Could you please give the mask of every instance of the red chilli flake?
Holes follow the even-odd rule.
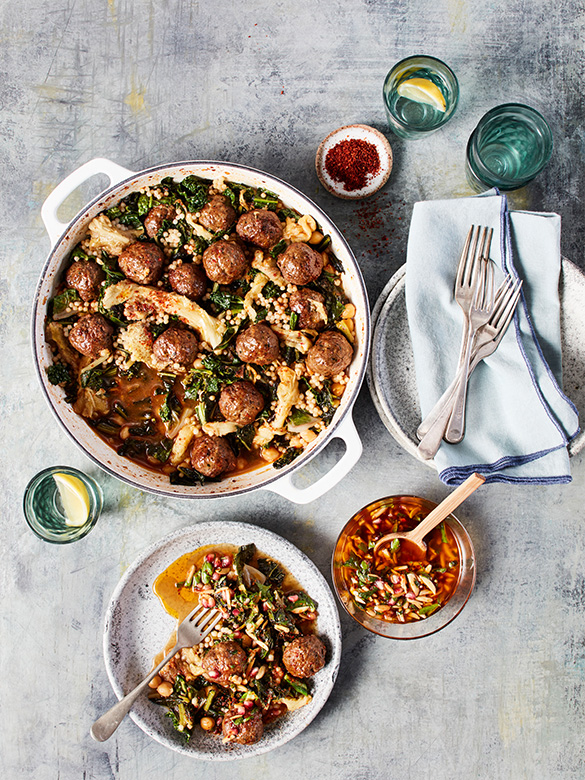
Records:
[[[367,186],[368,180],[380,171],[380,158],[375,144],[365,140],[352,138],[354,139],[343,140],[334,145],[327,153],[325,157],[325,168],[333,180],[342,183],[347,191],[352,191],[362,189]]]

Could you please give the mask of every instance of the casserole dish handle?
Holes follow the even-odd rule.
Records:
[[[340,482],[356,464],[362,453],[362,444],[350,412],[343,421],[331,432],[331,439],[340,438],[345,442],[346,450],[342,457],[329,472],[307,488],[299,488],[292,484],[292,475],[287,475],[262,488],[276,493],[296,504],[305,504],[318,499]]]
[[[123,180],[136,174],[131,171],[104,158],[95,158],[84,164],[70,174],[62,181],[57,186],[46,199],[41,209],[41,216],[53,246],[67,228],[69,223],[62,223],[57,216],[57,211],[68,196],[85,181],[95,175],[104,174],[110,179],[110,186],[114,186]]]

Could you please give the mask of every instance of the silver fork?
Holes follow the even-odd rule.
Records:
[[[90,731],[92,737],[98,742],[102,742],[110,738],[133,705],[136,700],[156,674],[172,659],[177,652],[183,648],[197,645],[207,636],[223,616],[218,610],[205,608],[198,605],[178,626],[176,644],[166,657],[155,667],[143,681],[95,722]]]
[[[477,289],[481,267],[481,258],[489,254],[493,230],[472,225],[469,230],[466,239],[458,264],[454,288],[454,297],[463,312],[464,318],[462,333],[460,352],[456,371],[456,375],[462,367],[469,337],[469,314]],[[422,440],[427,432],[426,418],[417,429],[417,437]],[[486,246],[487,239],[487,253],[485,252]]]
[[[493,353],[501,341],[509,325],[515,311],[519,299],[522,282],[514,282],[508,275],[496,293],[492,315],[487,323],[481,327],[476,335],[472,358],[467,376],[468,380],[480,361]],[[418,447],[418,452],[423,459],[430,459],[436,454],[444,434],[452,412],[455,393],[462,376],[461,370],[424,420],[428,427]]]
[[[462,440],[465,428],[465,411],[468,381],[468,373],[475,335],[480,328],[488,322],[494,308],[494,264],[487,258],[482,265],[482,272],[476,295],[471,307],[469,317],[469,329],[465,355],[462,367],[462,378],[459,384],[454,401],[452,414],[448,424],[445,436],[446,440],[451,443],[457,443]]]

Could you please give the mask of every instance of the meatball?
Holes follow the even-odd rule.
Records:
[[[216,195],[200,210],[198,219],[199,223],[209,230],[215,232],[227,230],[235,221],[236,213],[224,195]]]
[[[260,740],[263,734],[264,726],[261,713],[257,710],[249,711],[243,716],[238,708],[232,708],[226,714],[222,723],[222,733],[224,738],[229,742],[236,742],[240,744],[252,744]]]
[[[224,240],[220,240],[210,245],[204,252],[202,256],[203,265],[208,278],[213,281],[222,284],[228,284],[243,276],[247,270],[248,266],[248,261],[242,249],[235,243]]]
[[[277,257],[277,263],[284,278],[287,283],[298,285],[305,285],[315,280],[320,276],[323,269],[323,259],[320,253],[319,253],[306,244],[301,242],[296,242],[289,245],[285,251]]]
[[[301,329],[307,329],[320,330],[327,324],[327,312],[324,305],[324,296],[320,293],[311,289],[301,288],[290,294],[289,301],[289,306],[292,312],[296,313],[298,316],[297,328]]]
[[[235,423],[240,426],[244,426],[253,422],[264,407],[264,399],[261,393],[255,388],[254,384],[246,380],[242,380],[226,386],[222,389],[219,400],[219,408],[225,419]]]
[[[256,209],[245,213],[241,215],[237,223],[236,228],[237,233],[243,240],[253,244],[263,249],[268,249],[275,244],[282,238],[283,232],[282,225],[277,215],[271,211],[260,209]]]
[[[262,324],[257,324],[249,327],[237,336],[236,341],[236,353],[241,360],[247,363],[255,363],[259,365],[265,365],[275,360],[279,354],[279,343],[278,338],[269,326]]]
[[[353,353],[352,347],[345,337],[338,331],[327,331],[320,335],[315,344],[308,351],[306,357],[306,365],[311,373],[328,377],[332,377],[343,371],[351,362]]]
[[[201,664],[207,678],[225,686],[229,686],[231,675],[241,675],[246,668],[247,657],[246,653],[238,643],[234,641],[224,641],[216,644],[204,654]]]
[[[79,319],[72,328],[69,334],[69,342],[76,350],[85,355],[92,358],[97,358],[103,350],[110,350],[112,346],[112,336],[114,328],[101,314],[89,314]]]
[[[172,221],[176,215],[176,211],[173,206],[165,204],[160,204],[151,208],[144,220],[144,225],[147,235],[151,238],[155,238],[157,235],[164,221]]]
[[[207,290],[207,285],[208,279],[201,267],[193,263],[183,263],[169,270],[168,277],[171,288],[176,292],[193,300],[199,300],[204,296]]]
[[[229,445],[223,438],[204,435],[195,440],[191,447],[191,461],[192,467],[207,477],[216,477],[227,471],[231,471],[235,469],[236,461],[234,454]]]
[[[154,243],[142,242],[138,241],[131,244],[122,251],[118,258],[120,268],[127,278],[140,284],[150,285],[155,283],[159,278],[161,274],[163,265],[164,255],[163,251]]]
[[[183,366],[187,366],[191,364],[197,356],[198,348],[198,341],[194,333],[189,330],[172,327],[166,330],[154,340],[152,350],[156,358],[162,363],[167,365],[171,363]]]
[[[102,268],[94,260],[76,260],[68,269],[66,275],[66,280],[67,286],[76,290],[83,301],[92,301],[96,299],[100,291],[101,283],[105,280],[106,276]]]
[[[322,668],[325,664],[325,656],[326,650],[324,645],[319,638],[312,634],[296,638],[285,646],[282,655],[283,663],[289,673],[297,677],[304,678],[312,676]]]

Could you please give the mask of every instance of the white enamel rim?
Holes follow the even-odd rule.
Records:
[[[233,163],[213,161],[187,161],[158,166],[136,173],[103,158],[97,158],[82,165],[59,184],[42,205],[41,214],[53,246],[42,272],[33,303],[32,326],[32,343],[34,362],[45,398],[60,424],[87,456],[108,473],[134,487],[160,495],[184,498],[213,498],[243,494],[258,488],[268,489],[298,504],[304,504],[319,498],[341,481],[361,457],[362,445],[352,418],[352,408],[364,378],[368,359],[370,338],[370,315],[366,289],[357,261],[340,231],[321,209],[297,189],[277,178],[261,171]],[[346,391],[334,418],[326,430],[289,466],[278,472],[269,465],[248,473],[196,487],[170,485],[168,478],[117,455],[65,402],[63,390],[48,383],[45,370],[51,363],[51,353],[43,337],[46,307],[57,286],[65,259],[83,234],[89,221],[130,192],[143,187],[155,185],[168,176],[182,178],[190,174],[212,179],[221,177],[277,192],[288,206],[312,215],[332,238],[332,249],[344,266],[344,289],[356,308],[356,348]],[[291,476],[319,453],[334,438],[343,439],[346,449],[342,457],[327,474],[306,488],[295,486]],[[82,183],[96,174],[107,174],[111,185],[80,211],[70,223],[61,223],[56,215],[59,205]]]
[[[148,547],[127,569],[112,594],[105,618],[103,640],[103,649],[106,672],[116,696],[120,699],[149,672],[154,657],[165,645],[177,623],[163,609],[152,588],[155,577],[180,556],[202,546],[226,543],[238,545],[254,542],[259,551],[284,565],[318,603],[317,633],[327,645],[326,665],[313,679],[313,698],[309,704],[268,727],[262,739],[253,745],[224,746],[221,741],[196,730],[187,744],[170,724],[163,709],[149,703],[146,697],[139,698],[130,713],[130,718],[149,736],[168,748],[193,758],[212,761],[230,761],[267,752],[293,739],[310,724],[325,704],[335,684],[341,659],[342,637],[339,614],[335,598],[324,577],[312,561],[289,541],[268,530],[241,522],[210,521],[179,529]]]

